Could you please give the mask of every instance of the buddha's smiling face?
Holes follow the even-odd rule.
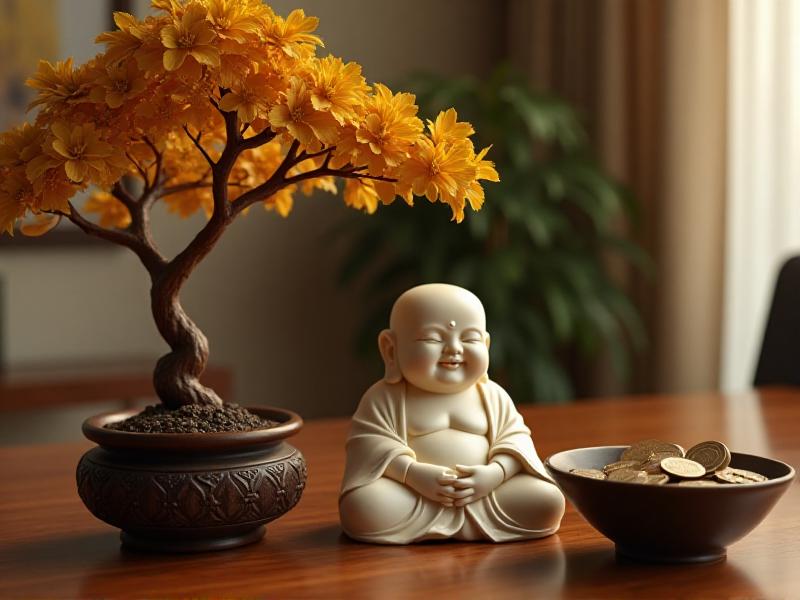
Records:
[[[391,329],[395,336],[397,364],[407,382],[423,390],[436,393],[454,393],[465,390],[476,383],[487,371],[489,362],[488,347],[489,337],[485,327],[485,314],[480,301],[468,291],[458,287],[439,284],[433,284],[412,289],[399,299],[392,314]]]

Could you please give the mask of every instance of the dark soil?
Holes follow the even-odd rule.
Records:
[[[277,422],[261,418],[236,404],[225,404],[221,406],[201,405],[187,405],[175,410],[171,410],[162,405],[147,406],[142,412],[122,421],[106,424],[106,428],[122,431],[144,433],[189,433],[246,431],[269,428],[278,425]]]

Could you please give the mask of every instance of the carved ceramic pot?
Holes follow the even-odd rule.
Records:
[[[137,411],[109,413],[87,419],[83,425],[84,436],[100,445],[84,454],[77,468],[78,492],[86,507],[98,518],[120,529],[123,546],[145,550],[168,552],[191,552],[226,549],[259,541],[265,533],[265,524],[288,512],[300,499],[306,480],[306,465],[302,454],[283,440],[302,428],[302,419],[291,411],[267,407],[250,407],[250,411],[280,424],[273,428],[243,432],[171,434],[123,432],[104,428],[105,424],[129,417]]]

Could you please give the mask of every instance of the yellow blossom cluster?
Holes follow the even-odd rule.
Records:
[[[400,196],[411,205],[415,195],[450,205],[455,220],[462,221],[467,201],[477,211],[484,200],[480,180],[498,181],[498,176],[484,150],[476,152],[471,141],[472,126],[458,121],[455,109],[445,111],[424,127],[412,94],[395,93],[383,84],[367,84],[359,65],[333,56],[317,56],[322,40],[314,33],[319,21],[298,9],[282,18],[260,0],[152,0],[156,15],[140,19],[123,12],[114,13],[117,28],[96,38],[106,50],[80,66],[69,59],[54,64],[43,60],[27,84],[38,92],[30,107],[37,109],[35,121],[0,134],[0,231],[13,232],[16,222],[26,215],[71,214],[70,198],[91,186],[93,194],[83,210],[97,214],[100,226],[126,228],[131,222],[130,215],[113,190],[123,177],[133,179],[182,217],[203,209],[209,217],[214,209],[211,163],[219,160],[230,141],[230,115],[235,114],[237,136],[245,143],[261,135],[264,143],[247,145],[238,153],[227,183],[227,199],[233,201],[267,181],[283,164],[287,153],[294,151],[296,159],[283,175],[298,180],[276,188],[262,203],[285,217],[291,209],[294,193],[323,189],[336,193],[335,176],[345,178],[343,198],[347,205],[370,212]]]

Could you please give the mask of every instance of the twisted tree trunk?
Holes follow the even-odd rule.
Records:
[[[154,388],[163,404],[173,409],[190,404],[222,405],[223,401],[213,390],[202,385],[199,380],[207,365],[209,350],[207,338],[186,313],[180,303],[179,294],[183,285],[198,264],[210,253],[229,223],[227,215],[215,213],[204,228],[186,248],[161,270],[152,274],[151,305],[155,322],[161,335],[171,348],[171,352],[161,357],[157,363],[154,373]]]
[[[207,338],[192,320],[188,317],[180,303],[178,295],[180,285],[176,286],[155,282],[151,291],[152,311],[160,333],[172,350],[159,359],[154,370],[154,385],[156,393],[164,405],[174,410],[188,404],[222,405],[222,400],[215,391],[202,385],[199,380],[206,367],[209,353]]]

